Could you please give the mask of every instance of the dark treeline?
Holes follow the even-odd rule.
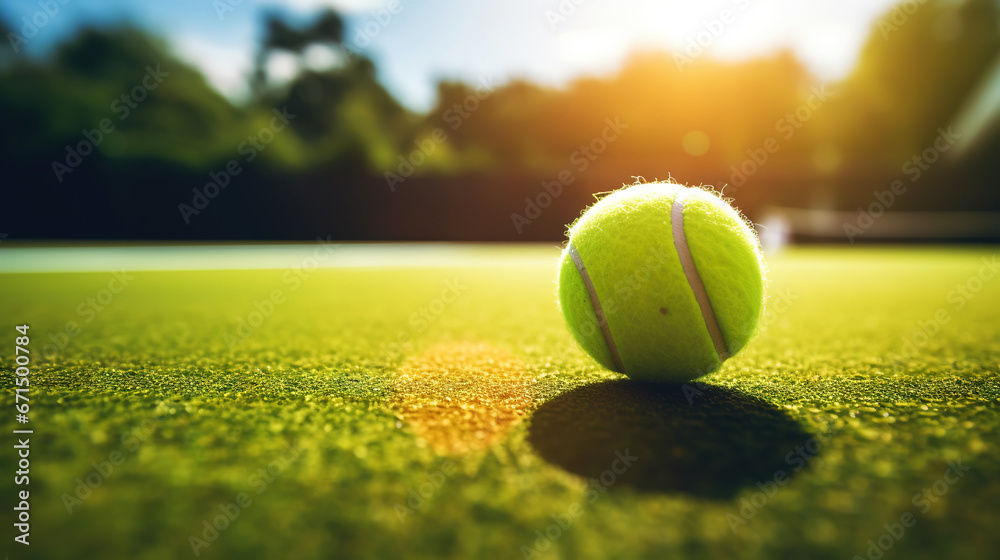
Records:
[[[266,17],[248,102],[235,104],[218,94],[197,71],[176,59],[163,42],[133,28],[84,29],[42,60],[6,55],[0,64],[1,139],[4,162],[0,230],[14,238],[126,239],[310,239],[319,236],[350,240],[556,240],[594,195],[633,181],[633,177],[710,184],[725,190],[754,219],[769,205],[849,211],[868,204],[897,178],[909,185],[890,210],[1000,210],[1000,135],[995,127],[961,152],[949,130],[1000,53],[997,10],[992,0],[929,1],[913,13],[893,11],[875,26],[855,70],[840,83],[821,83],[788,52],[740,63],[722,63],[703,56],[683,59],[669,53],[636,54],[613,78],[580,80],[559,91],[527,83],[439,83],[437,106],[424,116],[404,109],[376,80],[374,62],[345,48],[343,20],[334,12],[322,12],[306,27],[294,27],[275,14]],[[315,47],[331,49],[338,63],[322,70],[304,68],[290,83],[277,84],[266,73],[269,58],[278,51],[300,56]],[[936,144],[933,162],[922,160]]]

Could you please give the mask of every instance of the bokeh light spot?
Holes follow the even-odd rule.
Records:
[[[686,153],[693,156],[700,156],[705,154],[709,150],[710,142],[708,135],[701,131],[696,130],[686,134],[683,140],[683,147]]]

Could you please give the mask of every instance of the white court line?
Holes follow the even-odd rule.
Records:
[[[327,254],[321,244],[219,245],[80,246],[17,247],[5,244],[0,249],[0,273],[75,272],[99,272],[122,269],[133,271],[286,269],[301,267],[312,256],[320,268],[476,267],[549,266],[554,270],[561,250],[557,244],[461,244],[437,243],[366,243],[330,244],[331,252]]]

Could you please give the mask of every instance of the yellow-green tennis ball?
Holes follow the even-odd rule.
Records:
[[[569,327],[579,344],[603,366],[638,380],[683,382],[718,369],[724,361],[741,350],[755,333],[763,308],[765,267],[755,232],[735,209],[713,192],[663,182],[630,186],[610,194],[591,207],[570,228],[569,241],[560,261],[558,284],[560,307]]]

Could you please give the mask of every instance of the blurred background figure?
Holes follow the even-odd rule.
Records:
[[[728,0],[704,3],[606,2],[415,3],[406,0],[259,2],[75,3],[9,2],[0,7],[0,28],[9,45],[0,50],[0,136],[4,165],[0,230],[15,239],[290,240],[322,237],[349,240],[557,241],[594,195],[636,180],[671,179],[724,191],[756,223],[769,250],[794,241],[997,241],[1000,233],[1000,10],[995,0],[858,1],[806,7],[790,1]]]

